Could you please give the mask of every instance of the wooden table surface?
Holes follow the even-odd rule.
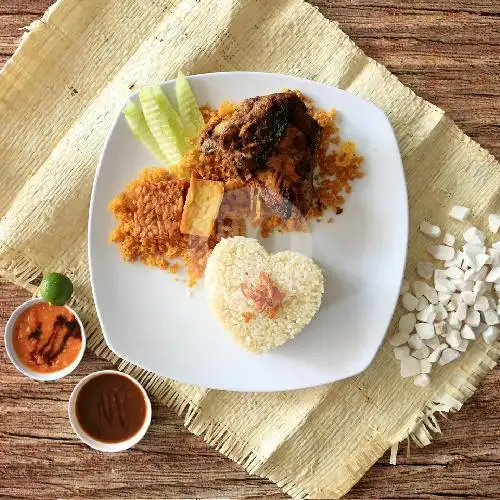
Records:
[[[240,467],[222,456],[184,429],[181,419],[165,406],[154,405],[152,425],[145,439],[135,448],[124,453],[108,455],[92,451],[75,439],[67,419],[67,403],[70,392],[79,379],[90,372],[111,367],[88,352],[76,373],[57,383],[40,384],[22,377],[9,362],[3,348],[3,327],[11,311],[29,296],[23,291],[0,279],[0,448],[0,497],[5,498],[275,498],[286,498],[276,486],[263,479],[248,476]],[[315,0],[315,4],[326,17],[339,21],[341,26],[368,54],[387,66],[422,97],[445,109],[469,135],[500,158],[500,4],[498,0]],[[426,449],[413,449],[410,459],[400,450],[397,467],[390,466],[386,454],[346,498],[367,499],[500,498],[500,373],[498,369],[488,376],[472,400],[443,424],[444,432]],[[0,66],[12,54],[19,40],[22,28],[41,15],[52,0],[0,0]]]

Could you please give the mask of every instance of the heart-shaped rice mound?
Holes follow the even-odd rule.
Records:
[[[277,347],[296,336],[313,318],[320,306],[324,289],[323,271],[311,259],[299,253],[288,251],[270,254],[256,240],[239,236],[221,240],[213,250],[208,260],[205,272],[205,284],[211,305],[223,325],[240,345],[250,352],[261,353]]]

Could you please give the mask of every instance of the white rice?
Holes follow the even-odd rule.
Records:
[[[257,353],[264,352],[281,345],[301,332],[312,319],[320,307],[324,288],[323,271],[309,258],[296,252],[286,251],[271,255],[254,239],[239,236],[222,240],[214,249],[208,260],[205,273],[205,283],[211,304],[220,321],[238,343],[249,351]],[[246,283],[252,288],[257,282],[261,272],[266,272],[282,291],[287,291],[291,295],[286,297],[275,318],[270,318],[263,314],[254,311],[252,301],[246,298],[241,291],[241,284]],[[246,311],[253,313],[252,320],[246,324],[243,315]]]

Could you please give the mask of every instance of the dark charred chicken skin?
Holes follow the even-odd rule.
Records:
[[[309,209],[312,201],[315,156],[320,140],[321,128],[317,121],[312,117],[301,97],[291,91],[246,99],[230,117],[209,123],[200,136],[200,150],[207,154],[217,154],[234,164],[241,178],[245,180],[253,179],[264,203],[283,218],[289,218],[295,206],[304,216]]]

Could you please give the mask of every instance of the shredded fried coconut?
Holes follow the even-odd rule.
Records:
[[[281,306],[285,298],[289,296],[288,292],[280,290],[276,283],[271,278],[266,272],[261,272],[259,276],[259,280],[255,288],[251,289],[246,283],[242,283],[240,286],[242,292],[245,297],[252,300],[255,311],[265,314],[271,319],[276,317],[278,310]]]

